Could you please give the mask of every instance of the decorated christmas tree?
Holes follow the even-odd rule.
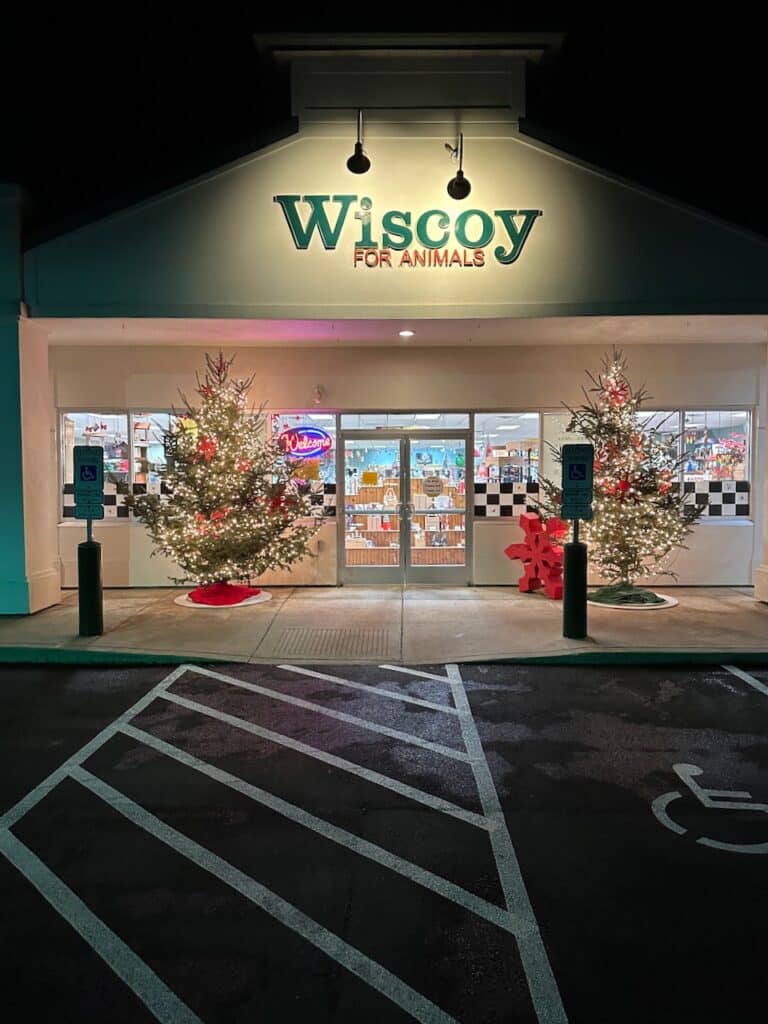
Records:
[[[235,604],[260,592],[242,583],[269,570],[288,568],[308,553],[308,542],[320,523],[312,518],[308,488],[297,472],[298,462],[291,459],[274,438],[267,437],[263,408],[249,410],[246,405],[253,378],[238,379],[230,376],[231,363],[221,352],[214,358],[207,354],[204,380],[198,380],[199,405],[193,405],[182,393],[183,409],[175,412],[164,441],[168,463],[166,482],[169,495],[164,501],[156,494],[136,496],[127,501],[148,529],[156,551],[173,559],[185,573],[176,583],[197,582],[198,586],[188,597],[198,604]]]
[[[572,417],[566,429],[594,445],[594,489],[592,521],[585,525],[584,538],[588,542],[590,562],[609,583],[591,594],[589,599],[611,603],[661,603],[664,599],[635,585],[638,580],[654,575],[674,575],[669,568],[669,554],[676,548],[685,547],[684,540],[703,509],[687,503],[679,481],[681,461],[676,437],[661,438],[659,430],[645,431],[638,411],[648,396],[644,388],[634,390],[629,383],[625,357],[617,350],[603,359],[603,371],[596,377],[588,373],[592,386],[583,388],[585,403],[574,409],[567,407]],[[561,483],[542,479],[542,512],[557,516],[562,502]]]

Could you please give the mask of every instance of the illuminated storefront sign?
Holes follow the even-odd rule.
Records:
[[[316,236],[325,250],[337,250],[351,208],[357,204],[349,225],[357,224],[356,239],[351,245],[354,268],[483,267],[487,262],[486,249],[492,246],[492,256],[500,265],[512,264],[519,258],[537,219],[544,214],[540,209],[511,209],[488,211],[477,208],[463,210],[453,219],[445,210],[434,208],[415,214],[405,210],[387,210],[376,220],[371,197],[347,194],[346,195],[275,195],[272,200],[281,207],[296,250],[307,250]]]
[[[333,438],[329,433],[321,428],[313,426],[299,426],[286,429],[279,436],[278,440],[281,447],[290,455],[295,458],[315,458],[323,455],[333,447]]]

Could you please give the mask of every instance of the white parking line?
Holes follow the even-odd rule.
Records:
[[[347,969],[423,1024],[456,1024],[455,1020],[431,1001],[382,966],[306,915],[297,908],[226,861],[173,828],[101,780],[79,767],[74,767],[71,772],[73,778],[134,824],[224,883]]]
[[[399,666],[383,664],[378,667],[386,670],[439,682],[450,685],[450,681],[446,677],[420,670],[411,669],[403,666]]]
[[[481,801],[486,817],[493,825],[489,833],[492,848],[507,907],[529,923],[526,933],[518,937],[518,945],[531,996],[540,1024],[567,1024],[567,1019],[559,992],[526,888],[493,780],[471,710],[458,665],[448,663],[446,667],[455,704],[459,712],[461,727],[467,749],[472,758],[472,767]]]
[[[385,867],[459,905],[499,927],[515,934],[525,930],[527,923],[509,911],[485,900],[449,881],[354,834],[312,814],[264,790],[146,732],[125,724],[120,731],[136,740],[267,807],[286,818],[368,859]]]
[[[449,705],[443,705],[395,691],[388,690],[325,673],[296,666],[284,664],[276,667],[280,669],[333,683],[365,692],[373,696],[398,700],[431,710],[455,716],[457,712],[455,708]],[[385,668],[389,666],[380,666]]]
[[[377,733],[398,741],[423,748],[452,759],[467,762],[468,758],[464,751],[429,741],[417,736],[384,726],[360,717],[337,711],[319,704],[289,695],[279,691],[241,680],[208,670],[202,672],[196,668],[191,671],[248,691],[275,699],[279,701]]]
[[[758,679],[736,666],[730,665],[722,665],[722,668],[739,678],[758,691],[768,696],[768,687]]]
[[[76,752],[29,793],[0,817],[0,828],[10,828],[60,783],[69,773],[70,767],[82,764],[97,750],[116,734],[121,726],[139,714],[192,666],[182,665],[173,670],[144,696],[111,723],[99,732],[95,737]]]
[[[517,860],[458,666],[446,665],[447,676],[400,666],[380,666],[391,671],[448,685],[455,706],[440,705],[306,669],[286,665],[281,668],[459,717],[464,752],[432,743],[285,694],[192,665],[180,665],[0,818],[0,853],[4,854],[131,988],[160,1021],[199,1024],[199,1019],[174,995],[144,962],[90,911],[86,905],[8,830],[66,777],[73,778],[129,820],[234,889],[425,1024],[448,1024],[454,1019],[399,978],[267,888],[167,824],[83,768],[88,757],[119,732],[255,800],[283,816],[449,900],[515,936],[539,1024],[567,1024],[565,1012]],[[320,761],[488,832],[506,906],[500,908],[451,882],[200,759],[130,724],[131,720],[157,698],[224,723]],[[393,738],[419,745],[470,764],[484,813],[477,814],[399,781],[273,731],[170,692],[169,688],[184,672],[193,672],[376,731]],[[724,666],[763,692],[768,688],[740,670]]]
[[[489,824],[484,816],[460,807],[450,802],[352,762],[255,724],[188,699],[172,692],[164,692],[158,695],[163,699],[201,714],[218,720],[325,763],[442,812],[485,830],[489,828]]]
[[[190,1010],[142,959],[87,907],[85,903],[26,846],[7,830],[1,829],[0,834],[0,851],[101,958],[107,965],[147,1007],[162,1024],[202,1024],[201,1019]]]

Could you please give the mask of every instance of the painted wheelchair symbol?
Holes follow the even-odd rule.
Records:
[[[680,779],[705,808],[723,810],[744,810],[768,814],[768,804],[754,802],[750,793],[745,791],[706,789],[694,781],[694,776],[702,775],[704,770],[693,764],[676,764],[672,768]],[[667,812],[667,807],[677,799],[682,798],[685,794],[678,791],[673,791],[661,795],[653,801],[652,810],[658,821],[667,828],[679,835],[685,834],[688,830],[673,820]],[[752,854],[768,854],[768,842],[752,844],[729,843],[704,837],[700,837],[695,841],[699,844],[724,851]]]

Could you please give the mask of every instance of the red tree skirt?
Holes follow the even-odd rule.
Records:
[[[196,604],[222,606],[239,604],[249,598],[256,597],[261,593],[261,589],[225,582],[221,582],[198,587],[187,595],[189,599]]]

